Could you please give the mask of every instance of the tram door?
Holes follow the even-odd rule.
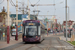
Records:
[[[0,28],[0,41],[6,41],[6,29],[4,28]]]

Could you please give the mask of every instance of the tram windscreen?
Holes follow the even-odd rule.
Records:
[[[26,35],[30,36],[34,36],[37,35],[37,26],[28,26],[24,27],[27,29],[25,29]]]

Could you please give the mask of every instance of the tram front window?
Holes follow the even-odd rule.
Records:
[[[25,28],[26,32],[26,35],[30,36],[34,36],[37,35],[37,26],[26,26],[26,30]]]

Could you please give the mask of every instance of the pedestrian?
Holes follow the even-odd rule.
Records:
[[[64,26],[64,37],[66,37],[66,28]]]
[[[73,41],[74,41],[75,29],[75,22],[73,26],[72,27],[72,31],[73,29],[72,34],[72,38],[71,36],[72,40]]]

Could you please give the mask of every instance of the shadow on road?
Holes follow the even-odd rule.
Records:
[[[44,38],[41,42],[26,42],[23,44],[39,44],[45,40]]]

